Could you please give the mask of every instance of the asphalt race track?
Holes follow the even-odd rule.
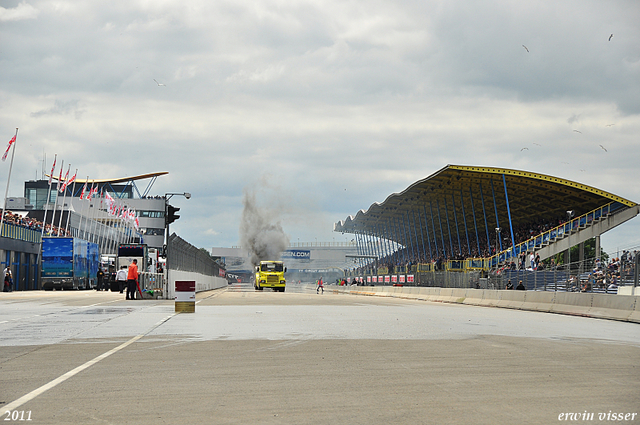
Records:
[[[553,314],[387,298],[334,294],[329,285],[321,296],[310,286],[289,284],[285,293],[255,292],[251,286],[236,286],[199,294],[195,314],[175,314],[173,300],[124,301],[124,294],[89,291],[0,293],[0,419],[2,423],[67,424],[542,424],[561,422],[602,423],[640,423],[640,327],[636,324]]]

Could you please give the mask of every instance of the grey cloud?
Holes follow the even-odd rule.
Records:
[[[8,8],[0,7],[0,22],[17,21],[25,20],[30,19],[36,19],[38,15],[39,11],[35,8],[26,2],[22,1],[14,8]]]
[[[82,115],[85,111],[79,108],[79,101],[75,100],[63,101],[56,99],[53,107],[31,113],[30,116],[36,118],[48,115],[64,115],[73,114],[76,119],[80,119]]]

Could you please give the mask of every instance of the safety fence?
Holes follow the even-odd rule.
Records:
[[[41,243],[41,230],[36,230],[17,225],[10,223],[3,223],[2,227],[2,231],[0,235],[2,237],[35,243]]]
[[[174,270],[199,273],[206,276],[221,276],[220,266],[211,256],[182,239],[174,233],[170,236],[169,240],[167,258],[167,266],[170,270]]]
[[[139,281],[140,289],[143,293],[146,292],[150,293],[150,296],[153,298],[154,292],[160,291],[166,291],[166,279],[164,273],[155,273],[143,272],[139,274]],[[161,296],[162,292],[160,292]]]
[[[526,290],[565,292],[618,293],[619,286],[639,286],[639,276],[638,258],[630,258],[614,264],[604,264],[595,259],[590,259],[553,267],[543,270],[501,268],[488,271],[478,270],[466,270],[462,272],[448,270],[436,271],[422,264],[406,267],[399,267],[389,274],[389,268],[379,268],[375,271],[358,274],[352,271],[345,273],[349,283],[356,282],[360,285],[407,286],[489,289],[495,290],[506,289],[510,280],[514,288],[521,282]]]

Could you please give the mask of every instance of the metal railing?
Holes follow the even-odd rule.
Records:
[[[154,295],[164,295],[163,292],[166,291],[166,279],[164,273],[155,273],[143,272],[139,274],[139,284],[141,292],[151,292],[152,296],[158,291],[163,291],[159,294]]]
[[[518,270],[505,267],[492,269],[491,271],[467,268],[463,272],[451,270],[435,270],[432,264],[420,264],[412,266],[410,270],[397,270],[389,275],[387,268],[378,268],[378,270],[352,270],[344,274],[350,282],[354,278],[365,285],[385,285],[402,284],[408,286],[455,288],[506,289],[509,279],[515,288],[520,280],[527,290],[546,291],[617,293],[617,286],[638,286],[640,270],[637,260],[630,258],[620,264],[619,268],[615,269],[592,258],[563,265],[553,266],[540,270],[522,269]]]
[[[22,240],[23,241],[35,243],[41,243],[41,230],[35,230],[11,223],[4,222],[2,228],[2,232],[0,236],[12,239]]]
[[[622,203],[616,202],[610,202],[610,203],[591,211],[529,239],[515,246],[504,250],[488,258],[488,267],[494,267],[512,258],[516,258],[519,254],[533,251],[563,238],[567,235],[585,228],[589,226],[623,207]]]
[[[220,276],[220,266],[211,256],[182,239],[174,233],[169,239],[167,262],[167,268],[171,270],[175,270],[199,273],[208,276]]]

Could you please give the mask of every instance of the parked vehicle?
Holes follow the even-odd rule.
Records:
[[[99,249],[97,244],[73,237],[45,237],[42,241],[42,262],[41,273],[42,289],[48,290],[59,289],[90,289],[96,287],[96,276],[100,261]]]

